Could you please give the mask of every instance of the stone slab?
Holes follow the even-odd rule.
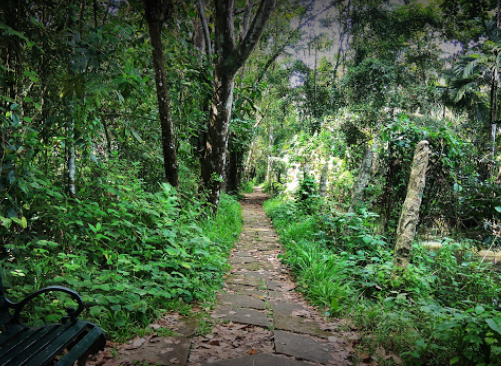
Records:
[[[328,342],[324,342],[318,339],[314,339],[308,336],[279,331],[274,332],[275,344],[275,349],[277,353],[281,353],[308,361],[318,362],[322,364],[335,363],[337,362],[330,353],[336,353],[336,349]]]
[[[217,299],[224,305],[246,308],[261,310],[266,310],[266,306],[265,301],[261,299],[256,296],[239,294],[220,294]]]
[[[279,299],[281,298],[276,298],[272,300],[270,300],[270,305],[273,311],[274,315],[276,315],[289,316],[293,310],[306,310],[302,305],[296,304],[290,301],[284,300]]]
[[[283,282],[272,280],[268,280],[266,284],[268,289],[274,291],[281,291],[283,292],[288,291],[288,290]]]
[[[145,362],[151,364],[165,366],[169,366],[174,364],[183,366],[186,365],[190,349],[191,339],[182,337],[167,337],[165,338],[153,338],[134,349],[124,350],[119,353],[117,359],[141,363]],[[139,345],[141,341],[136,340],[135,344]]]
[[[275,302],[279,302],[277,301],[284,302],[286,301],[284,294],[284,292],[280,291],[274,291],[270,290],[272,291],[268,291],[268,296],[270,300],[270,301]]]
[[[291,331],[298,333],[306,334],[323,338],[327,338],[332,334],[319,328],[318,324],[309,318],[305,318],[288,315],[274,314],[273,317],[274,328],[278,330],[282,330]]]
[[[241,241],[238,243],[238,247],[239,251],[243,251],[254,250],[255,248],[255,243],[252,241]]]
[[[235,257],[251,257],[254,255],[249,252],[251,251],[236,251],[231,254]]]
[[[270,251],[275,250],[280,248],[278,244],[274,244],[268,243],[257,242],[258,248],[256,249],[261,252],[266,251]]]
[[[234,269],[244,269],[250,271],[256,271],[261,269],[266,270],[272,270],[273,266],[270,262],[266,261],[259,261],[261,262],[241,263],[236,263],[232,265],[233,270]]]
[[[234,365],[243,366],[306,366],[306,365],[310,366],[312,364],[301,361],[299,361],[283,357],[266,354],[260,353],[262,354],[251,355],[235,359],[231,359],[219,361],[214,363],[206,364],[206,366],[236,366]]]
[[[252,276],[236,275],[230,275],[225,279],[225,283],[238,285],[247,286],[259,287],[263,285],[263,280],[257,277]]]
[[[183,337],[189,338],[190,337],[194,336],[196,332],[200,322],[200,318],[197,316],[186,316],[188,317],[183,317],[179,322],[180,324],[178,328],[174,329],[177,334]]]
[[[247,263],[254,263],[258,262],[258,259],[254,257],[248,256],[241,256],[237,257],[234,257],[230,258],[230,264]]]
[[[216,310],[211,317],[216,319],[220,319],[230,321],[237,323],[248,324],[264,327],[268,327],[268,322],[267,313],[252,309],[248,309],[227,307],[221,307],[216,309]]]

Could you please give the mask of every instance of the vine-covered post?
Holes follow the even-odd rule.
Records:
[[[408,186],[406,198],[403,205],[397,231],[397,237],[394,252],[394,264],[395,268],[404,268],[408,266],[411,247],[413,242],[419,217],[419,213],[425,184],[425,179],[430,153],[429,142],[425,140],[418,144],[415,152]]]

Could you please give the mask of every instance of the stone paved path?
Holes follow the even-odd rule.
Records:
[[[104,366],[124,366],[139,362],[167,366],[298,366],[311,365],[342,366],[351,365],[349,357],[353,350],[352,345],[358,338],[357,334],[347,330],[349,323],[338,320],[328,324],[317,310],[306,303],[298,293],[286,267],[280,261],[278,255],[283,253],[276,234],[262,208],[262,203],[267,197],[259,189],[252,194],[248,194],[242,202],[244,230],[230,257],[232,268],[225,278],[225,287],[218,295],[217,304],[208,322],[198,324],[198,317],[183,317],[178,314],[167,314],[154,324],[149,325],[156,332],[146,336],[138,336],[118,348],[111,346],[90,361],[89,365]],[[166,337],[156,331],[162,328],[174,330],[177,335]],[[210,330],[207,335],[195,336],[196,327]]]
[[[248,194],[242,202],[244,227],[240,240],[235,246],[230,259],[232,270],[225,278],[225,287],[218,297],[218,304],[210,317],[215,326],[207,336],[193,338],[188,365],[199,366],[203,365],[224,366],[230,365],[251,366],[350,365],[349,356],[352,350],[349,339],[352,334],[338,332],[339,323],[326,323],[314,308],[308,305],[294,289],[295,285],[292,281],[287,270],[278,257],[282,252],[277,235],[262,208],[262,203],[267,197],[258,189],[252,194]]]

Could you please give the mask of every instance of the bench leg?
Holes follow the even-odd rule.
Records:
[[[77,365],[80,366],[86,366],[87,359],[90,353],[88,352],[87,352],[81,356],[78,360]]]

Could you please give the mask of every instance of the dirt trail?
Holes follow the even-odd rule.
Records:
[[[349,339],[355,339],[357,335],[338,331],[341,327],[339,322],[326,323],[315,308],[308,305],[298,293],[294,291],[295,286],[286,267],[280,261],[278,255],[283,253],[276,233],[262,208],[262,204],[268,197],[257,188],[253,194],[246,194],[242,201],[244,228],[239,241],[233,250],[230,259],[232,269],[225,279],[225,287],[218,296],[218,304],[211,317],[215,325],[211,332],[205,336],[193,338],[191,350],[187,365],[196,366],[206,365],[221,366],[248,366],[351,365],[348,359],[352,349]]]

